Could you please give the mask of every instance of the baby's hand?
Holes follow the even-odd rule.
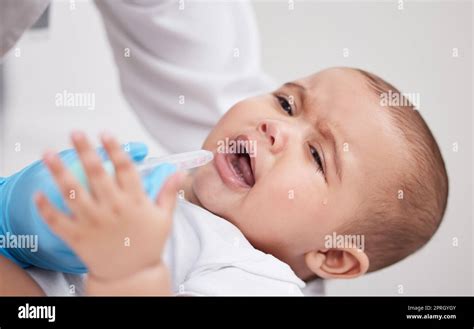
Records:
[[[176,193],[183,178],[183,173],[178,173],[169,178],[163,186],[156,201],[152,202],[144,192],[139,174],[129,158],[121,149],[117,141],[108,135],[102,135],[102,142],[115,169],[115,178],[104,170],[99,156],[82,133],[73,133],[72,140],[86,174],[91,193],[86,190],[64,166],[58,156],[50,151],[45,154],[44,161],[51,172],[72,214],[68,216],[55,208],[43,194],[39,193],[36,200],[40,213],[52,230],[62,238],[78,255],[89,269],[89,275],[96,280],[103,281],[119,280],[152,267],[161,266],[161,256],[165,241],[169,233],[176,200]]]

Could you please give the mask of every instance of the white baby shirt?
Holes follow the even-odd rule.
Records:
[[[238,228],[226,220],[213,214],[205,209],[178,198],[177,206],[174,215],[172,229],[162,256],[170,271],[173,285],[172,289],[176,295],[201,295],[224,296],[253,295],[268,296],[272,295],[287,296],[303,296],[301,289],[305,286],[304,282],[297,277],[290,267],[273,256],[262,252],[256,249],[251,245]],[[42,288],[47,295],[83,295],[83,276],[48,271],[32,267],[28,272]]]

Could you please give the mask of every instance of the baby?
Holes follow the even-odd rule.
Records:
[[[187,263],[193,263],[193,278],[205,277],[189,291],[205,294],[217,293],[208,288],[199,288],[215,278],[206,274],[223,272],[228,279],[227,285],[238,285],[250,277],[227,271],[234,267],[252,274],[253,288],[266,284],[264,278],[289,283],[297,290],[303,286],[302,282],[320,278],[354,278],[396,263],[422,247],[433,236],[441,221],[447,204],[448,180],[443,160],[435,140],[419,112],[412,105],[382,104],[382,96],[401,92],[380,78],[362,70],[347,68],[331,68],[305,78],[285,84],[273,93],[243,100],[232,107],[221,119],[204,141],[203,148],[213,152],[215,157],[213,162],[196,170],[185,178],[175,174],[164,186],[156,204],[144,200],[137,173],[113,139],[109,137],[103,139],[104,146],[115,165],[118,189],[101,173],[98,159],[94,159],[92,149],[83,136],[76,136],[74,142],[92,185],[92,193],[82,193],[71,203],[76,227],[43,197],[37,199],[38,208],[50,227],[69,244],[89,268],[88,289],[89,294],[157,294],[178,293],[190,275],[185,271],[176,276],[176,263],[189,256],[180,251],[166,252],[165,245],[170,230],[176,192],[181,189],[186,202],[194,204],[183,222],[181,231],[192,230],[201,232],[195,236],[214,241],[225,235],[228,244],[215,244],[200,250],[220,254],[200,268],[197,255]],[[80,189],[54,156],[47,155],[45,161],[62,190]],[[129,254],[107,247],[128,234],[140,237],[141,243]],[[361,237],[364,243],[356,245],[336,243],[332,236]],[[235,255],[228,242],[231,236],[250,253]],[[240,149],[222,147],[223,140],[227,143],[238,142]],[[261,294],[271,294],[272,286],[279,295],[282,290],[271,284]],[[133,202],[126,211],[118,206],[115,197],[123,203]],[[93,217],[92,224],[79,219]],[[91,199],[96,199],[99,206],[92,207]],[[201,246],[207,242],[201,240],[195,243]],[[241,294],[234,290],[223,294]],[[167,274],[171,266],[172,280]],[[190,220],[194,215],[202,220]],[[118,226],[116,218],[122,220]]]
[[[446,169],[436,141],[419,113],[411,106],[380,106],[382,93],[400,93],[396,88],[374,75],[361,70],[346,68],[332,68],[284,85],[275,92],[239,102],[226,113],[204,141],[203,149],[215,151],[217,142],[228,137],[242,136],[257,143],[258,154],[251,160],[251,178],[243,182],[234,178],[226,168],[226,155],[217,154],[214,165],[201,168],[186,180],[185,191],[191,201],[228,220],[240,229],[253,246],[274,256],[287,263],[303,281],[315,278],[351,278],[386,267],[410,255],[426,243],[433,236],[441,221],[447,204],[448,184]],[[325,247],[326,236],[333,233],[365,236],[365,250]]]

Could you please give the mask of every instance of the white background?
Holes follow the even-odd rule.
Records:
[[[447,213],[440,229],[426,248],[393,267],[353,280],[328,282],[326,287],[328,295],[399,295],[401,284],[404,295],[473,295],[474,281],[472,206],[473,202],[472,185],[472,97],[473,93],[472,76],[473,7],[471,2],[405,2],[403,11],[397,8],[397,2],[295,1],[293,10],[289,10],[287,1],[260,1],[254,4],[261,34],[264,68],[281,82],[307,75],[329,66],[357,66],[378,74],[405,92],[418,92],[421,96],[421,111],[437,139],[447,164],[450,182],[450,193]],[[152,154],[161,153],[159,145],[150,138],[121,96],[113,60],[99,15],[93,3],[88,1],[77,1],[76,11],[70,11],[68,2],[55,0],[50,15],[50,28],[45,32],[30,32],[22,38],[18,46],[21,50],[21,57],[15,57],[12,51],[5,60],[6,82],[5,117],[0,164],[0,176],[9,175],[39,157],[46,148],[61,149],[69,147],[68,135],[72,128],[79,128],[94,136],[105,127],[124,141],[141,140],[150,144]],[[60,109],[54,105],[54,95],[64,90],[79,92],[94,92],[96,96],[96,109],[92,111],[81,109]],[[452,58],[452,48],[459,48],[459,58]],[[459,152],[452,152],[453,143],[459,143]],[[343,48],[349,48],[349,57],[343,57]],[[453,238],[458,238],[459,246],[453,247]],[[14,151],[20,144],[21,152]]]

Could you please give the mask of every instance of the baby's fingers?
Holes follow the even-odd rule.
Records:
[[[102,160],[87,138],[82,132],[77,131],[71,134],[71,138],[87,177],[88,183],[90,187],[92,194],[96,197],[98,201],[104,201],[110,203],[117,199],[117,191],[115,182],[113,180],[103,167]]]
[[[73,240],[72,237],[76,235],[78,229],[76,224],[71,218],[64,214],[55,207],[51,203],[42,193],[38,193],[35,197],[35,202],[37,206],[39,212],[42,217],[51,229],[55,233],[68,243],[69,243]]]
[[[89,214],[89,210],[95,208],[93,205],[93,201],[87,191],[85,191],[78,181],[75,178],[65,167],[59,157],[55,154],[51,152],[47,152],[44,156],[44,161],[55,181],[68,207],[76,216],[81,218]]]
[[[176,205],[176,201],[177,196],[176,195],[184,180],[186,174],[182,172],[178,172],[169,177],[164,184],[159,193],[156,203],[165,213],[166,218],[171,218],[173,214],[174,209]]]
[[[120,145],[115,138],[104,132],[101,137],[104,146],[114,166],[117,183],[123,190],[129,192],[134,195],[139,196],[144,195],[142,184],[139,174],[128,155],[121,149]]]

